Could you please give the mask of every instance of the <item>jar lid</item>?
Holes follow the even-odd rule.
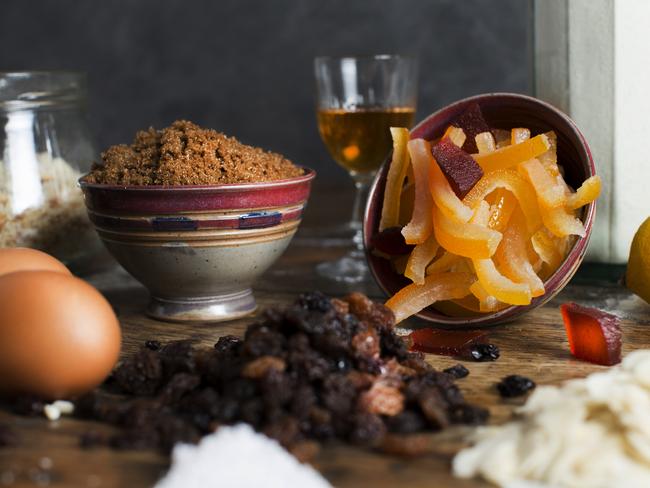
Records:
[[[82,72],[66,71],[26,71],[24,72],[0,72],[0,110],[10,111],[41,108],[46,107],[59,107],[69,105],[78,105],[86,99],[86,74]]]

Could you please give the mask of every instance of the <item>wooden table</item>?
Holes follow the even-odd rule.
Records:
[[[623,272],[623,267],[592,265],[584,266],[566,289],[547,305],[513,322],[492,328],[489,339],[501,348],[501,359],[491,363],[466,363],[471,375],[458,382],[469,401],[490,407],[491,422],[498,423],[508,420],[513,408],[522,401],[503,401],[497,394],[494,385],[504,375],[516,373],[530,377],[539,384],[556,384],[566,379],[584,376],[600,367],[574,360],[570,356],[558,307],[560,303],[571,300],[612,311],[623,317],[624,337],[624,352],[650,346],[650,307],[616,283]],[[151,486],[166,470],[169,459],[154,452],[114,451],[107,449],[82,450],[79,446],[79,435],[90,428],[108,432],[113,427],[65,418],[52,422],[39,418],[17,417],[0,408],[0,423],[10,423],[19,435],[19,446],[0,450],[0,486],[107,487],[130,487]],[[337,487],[373,486],[446,487],[452,488],[489,486],[485,482],[458,480],[452,477],[449,470],[450,459],[462,444],[463,428],[454,428],[432,436],[435,454],[408,460],[341,445],[325,447],[314,461],[315,466]],[[93,275],[87,278],[104,293],[117,310],[123,329],[123,355],[131,353],[147,339],[153,338],[163,341],[190,337],[212,345],[223,334],[241,335],[255,317],[214,325],[183,325],[163,323],[146,318],[141,313],[147,301],[147,292],[118,267],[110,271]],[[314,271],[316,263],[341,255],[341,248],[323,246],[323,241],[310,230],[309,222],[323,222],[327,216],[316,207],[308,216],[306,224],[285,254],[255,287],[259,307],[289,303],[301,291],[316,289],[335,295],[345,294],[350,288],[320,279]],[[458,362],[451,358],[430,355],[429,360],[437,369],[447,367]],[[364,283],[353,288],[381,300],[381,294],[373,283]],[[418,326],[418,321],[409,321],[407,326]],[[346,208],[344,201],[339,208]]]

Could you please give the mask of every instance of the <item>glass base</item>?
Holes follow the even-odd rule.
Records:
[[[365,257],[362,252],[356,250],[337,260],[319,264],[316,268],[317,273],[321,276],[337,282],[353,284],[363,282],[370,279],[370,274]]]

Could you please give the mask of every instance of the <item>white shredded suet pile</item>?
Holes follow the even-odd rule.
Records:
[[[180,444],[175,446],[172,455],[172,465],[166,476],[156,484],[155,488],[206,488],[217,487],[240,488],[283,488],[290,487],[313,488],[331,488],[330,484],[311,466],[302,464],[275,441],[261,434],[256,433],[248,424],[220,427],[216,432],[203,438],[198,445]]]
[[[620,365],[603,372],[594,373],[585,378],[568,381],[559,387],[547,386],[538,388],[517,412],[518,418],[501,426],[487,427],[477,430],[473,446],[458,453],[453,462],[454,475],[464,478],[480,476],[502,487],[548,486],[556,488],[650,488],[650,350],[640,350],[629,354]]]

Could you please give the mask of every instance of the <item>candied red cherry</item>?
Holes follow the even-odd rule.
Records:
[[[463,130],[466,136],[466,139],[462,147],[462,149],[469,153],[477,153],[478,149],[475,140],[475,136],[481,133],[490,131],[490,128],[486,121],[478,104],[473,103],[461,114],[450,124]]]
[[[571,352],[576,358],[597,364],[607,366],[616,364],[621,361],[621,331],[618,317],[594,308],[585,307],[571,302],[560,305],[560,309],[562,314]]]
[[[467,194],[476,184],[480,180],[484,173],[482,169],[474,159],[466,152],[454,144],[449,137],[445,137],[430,149],[441,170],[447,179],[451,187],[459,198],[464,198]]]

